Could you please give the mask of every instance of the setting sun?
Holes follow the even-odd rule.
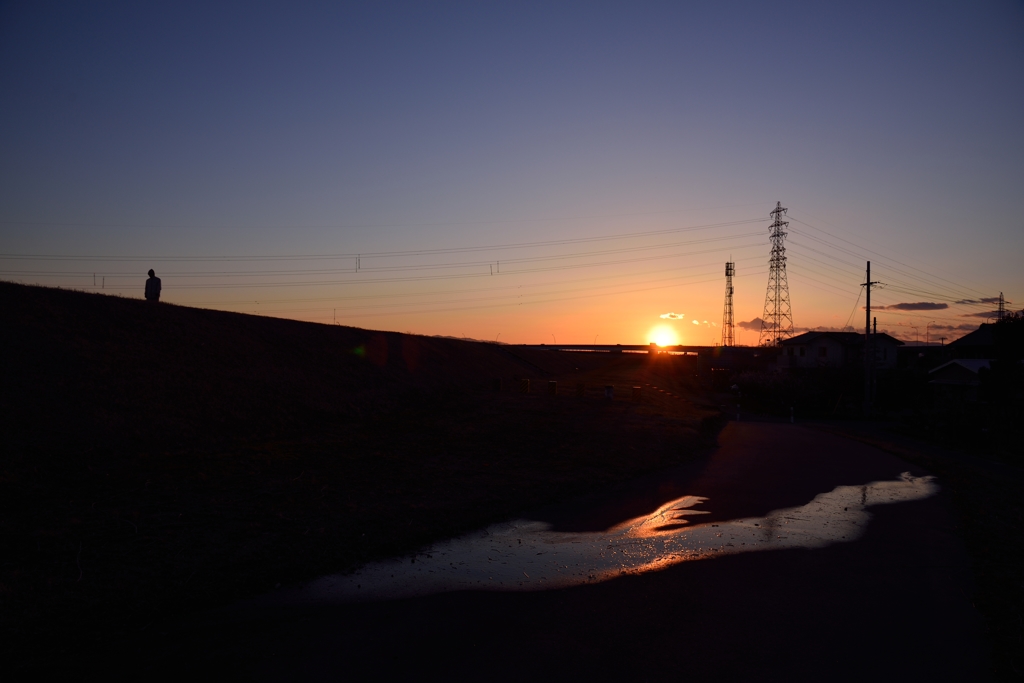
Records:
[[[668,325],[663,324],[652,328],[648,334],[648,342],[653,342],[660,346],[674,346],[680,343],[679,335],[675,329]]]

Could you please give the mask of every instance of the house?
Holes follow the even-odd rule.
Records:
[[[936,396],[946,400],[956,400],[972,402],[977,400],[978,388],[981,384],[980,371],[990,369],[990,361],[986,359],[955,359],[932,369],[929,373],[929,385]]]
[[[782,351],[777,362],[780,368],[801,369],[862,367],[864,355],[864,335],[851,332],[809,331],[781,342]],[[896,367],[896,349],[904,343],[886,334],[872,334],[872,342],[875,352],[876,363],[875,367],[879,369],[891,369]]]
[[[947,345],[953,357],[959,359],[987,359],[995,357],[995,324],[989,323],[982,323],[978,329],[954,341]]]

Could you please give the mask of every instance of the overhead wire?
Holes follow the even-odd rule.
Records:
[[[163,273],[164,277],[205,277],[272,276],[330,274],[365,272],[392,272],[449,269],[491,266],[497,263],[514,264],[540,262],[612,254],[640,252],[694,244],[701,244],[756,236],[760,233],[744,233],[740,234],[633,247],[559,254],[548,256],[522,257],[509,259],[433,264],[409,264],[393,266],[379,266],[339,269],[317,270],[213,271],[215,272]],[[81,276],[86,277],[94,274],[89,271],[8,271],[0,270],[0,274],[36,274]],[[138,273],[104,273],[109,277],[137,277]]]
[[[179,285],[177,289],[236,289],[321,286],[326,285],[345,285],[372,284],[390,282],[417,282],[453,279],[462,279],[488,277],[503,277],[531,273],[548,272],[645,262],[724,251],[730,249],[734,250],[760,245],[753,243],[749,244],[720,247],[699,251],[679,252],[654,256],[579,264],[520,269],[512,271],[470,273],[381,278],[334,280],[322,280],[298,282],[250,283],[208,285],[200,284],[189,284]]]
[[[417,310],[408,311],[413,314],[433,313],[470,310],[474,310],[482,308],[491,308],[492,304],[478,306],[443,309]],[[598,297],[603,296],[608,296],[608,294],[592,294],[528,302],[533,304],[549,303]],[[626,294],[663,289],[678,286],[677,284],[666,285],[625,291],[617,294]],[[391,315],[391,313],[367,313],[346,316],[347,318],[374,317],[385,315]],[[707,280],[690,283],[692,285],[719,281],[719,277]],[[514,303],[510,304],[499,304],[495,307],[523,305]],[[768,271],[759,271],[744,276],[763,274]]]
[[[683,276],[679,278],[662,279],[626,285],[608,285],[596,287],[586,287],[529,294],[511,294],[470,299],[455,299],[428,302],[424,305],[445,305],[453,303],[478,303],[511,299],[522,299],[525,295],[528,299],[517,302],[522,304],[544,303],[555,300],[546,300],[542,302],[535,302],[529,298],[584,291],[590,291],[596,289],[607,289],[615,287],[633,286],[641,284],[668,283],[653,287],[607,292],[592,296],[608,296],[645,291],[650,291],[678,286],[683,287],[717,280],[705,280],[694,282],[677,282],[685,277],[696,277],[694,276]],[[362,304],[353,306],[335,307],[337,311],[346,311],[372,309],[410,307],[408,302],[388,304]],[[315,308],[299,309],[281,309],[282,311],[291,312],[328,310],[333,307],[320,306]],[[766,272],[762,270],[747,275],[753,275],[762,274]]]
[[[990,295],[980,291],[910,265],[891,257],[877,252],[835,235],[793,216],[788,217],[796,222],[864,251],[872,254],[879,258],[915,271],[934,280],[939,280],[958,289],[966,291],[972,291],[978,294]],[[890,265],[888,267],[901,272],[908,277],[923,279],[901,270]],[[806,233],[794,231],[812,239],[820,239]],[[842,249],[851,255],[858,255],[858,254]],[[843,248],[836,245],[831,245],[838,250]]]
[[[110,256],[63,255],[47,254],[0,254],[0,260],[74,261],[116,262],[123,261],[187,262],[273,261],[302,260],[327,260],[431,255],[449,253],[468,253],[472,252],[549,246],[606,241],[736,226],[767,222],[766,218],[752,218],[741,220],[665,229],[579,238],[460,247],[387,251],[319,254],[213,256],[128,256],[124,255]]]
[[[516,219],[405,223],[385,224],[284,224],[259,226],[248,224],[150,224],[134,222],[116,223],[92,222],[0,221],[0,225],[22,225],[64,227],[104,227],[160,229],[181,229],[185,228],[202,229],[362,229],[416,227],[447,227],[485,225],[497,225],[523,223],[545,223],[578,220],[600,220],[612,218],[665,215],[732,208],[742,208],[752,206],[763,206],[767,202],[752,202],[752,203],[724,205],[712,207],[691,208],[641,212],[627,212],[578,216],[544,217],[531,217]]]
[[[888,244],[885,248],[891,253],[895,253],[908,260],[913,260],[921,263],[921,261],[913,256],[908,254],[902,254],[894,250]],[[814,220],[822,222],[838,230],[844,230],[844,229],[831,223],[826,220],[813,217],[808,214],[804,213],[802,214]],[[830,235],[832,234],[819,227],[810,225],[810,224],[797,220],[807,226],[826,234]],[[928,271],[922,270],[908,264],[903,264],[897,260],[896,262],[907,267],[915,269],[922,273],[928,273]],[[878,252],[870,252],[882,257],[895,261],[895,259],[890,259],[892,258]],[[946,282],[959,285],[957,286],[968,288],[964,284],[954,283],[950,279]],[[834,238],[845,241],[850,244],[856,244],[837,236]],[[861,247],[867,251],[871,251],[865,247]],[[944,279],[938,276],[934,276],[940,279]],[[978,285],[984,288],[986,285]]]
[[[347,295],[343,296],[335,295],[330,296],[275,299],[263,299],[263,303],[332,301],[378,299],[433,296],[440,294],[456,294],[466,291],[462,289],[448,289],[450,290],[430,291],[418,290],[411,292],[380,294]],[[477,288],[471,291],[498,291],[507,289],[543,287],[555,285],[606,280],[668,272],[678,272],[679,267],[674,267],[650,271],[646,271],[561,280],[553,282],[538,282],[502,285],[497,287],[489,287]],[[200,301],[190,302],[194,305],[220,305],[246,303],[238,300],[224,300],[222,301]],[[735,259],[736,263],[756,260],[761,260],[760,257],[747,257],[740,259]],[[691,268],[718,265],[708,262],[687,266]]]

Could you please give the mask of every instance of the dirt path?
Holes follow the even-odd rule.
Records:
[[[303,608],[231,610],[188,625],[173,660],[188,668],[219,668],[259,680],[332,680],[358,670],[389,679],[414,675],[460,680],[566,676],[651,681],[668,676],[720,680],[984,680],[989,669],[978,615],[971,603],[972,589],[967,555],[953,531],[955,523],[947,493],[915,501],[869,507],[872,517],[860,539],[819,548],[765,551],[678,563],[664,570],[563,589],[522,593],[467,591],[382,602]],[[834,488],[897,479],[904,471],[920,477],[928,473],[865,444],[787,424],[731,423],[721,435],[719,448],[707,459],[635,481],[593,497],[538,511],[535,518],[565,532],[602,530],[684,495],[707,497],[700,525],[761,516],[782,508],[801,506]]]

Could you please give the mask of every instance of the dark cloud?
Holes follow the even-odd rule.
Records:
[[[914,302],[912,303],[899,303],[886,306],[877,307],[877,310],[921,311],[940,310],[949,308],[947,303],[925,302]]]
[[[927,330],[921,326],[913,326],[908,324],[900,323],[898,329],[887,333],[897,338],[907,341],[922,341],[926,339],[926,334],[930,334],[931,340],[936,341],[944,334],[948,335],[947,339],[955,339],[978,329],[979,325],[974,323],[950,324],[931,324],[927,326]]]
[[[759,331],[762,327],[763,322],[761,318],[756,317],[750,321],[744,322],[740,322],[736,323],[736,326],[742,329],[749,330],[755,330]]]
[[[685,314],[679,313],[669,312],[660,315],[660,318],[665,319],[681,320],[685,318]]]
[[[981,318],[985,319],[998,317],[998,311],[983,311],[975,313],[965,314],[960,317],[966,317]]]
[[[985,297],[980,299],[967,299],[959,300],[955,303],[962,305],[980,304],[987,303],[999,303],[999,297]]]

